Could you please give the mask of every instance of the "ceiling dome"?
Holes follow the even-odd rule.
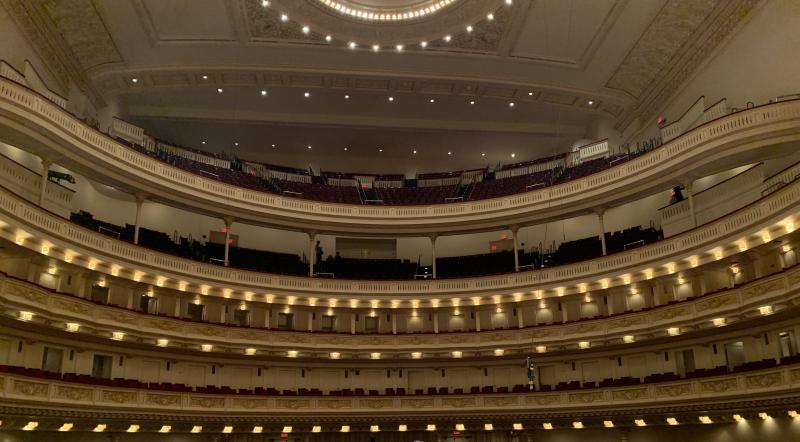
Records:
[[[380,22],[385,21],[395,22],[422,18],[438,12],[459,0],[316,0],[344,15],[357,19]]]

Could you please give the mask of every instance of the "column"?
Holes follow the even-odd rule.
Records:
[[[225,234],[224,257],[224,265],[227,266],[229,265],[229,258],[230,238],[230,234],[231,228],[233,221],[233,219],[229,217],[225,217],[224,220],[226,229]]]
[[[315,248],[316,232],[308,232],[309,238],[309,255],[308,259],[309,265],[309,276],[314,277],[314,268],[316,256],[316,246]]]
[[[439,331],[438,311],[435,308],[433,311],[433,321],[434,333],[438,333]]]
[[[599,234],[601,242],[602,254],[604,257],[607,253],[605,235],[604,219],[603,217],[605,210],[604,208],[595,208],[595,211],[598,217],[599,227]]]
[[[523,312],[522,311],[521,307],[518,305],[516,308],[517,317],[518,323],[518,328],[524,328]]]
[[[691,223],[692,227],[697,227],[697,221],[695,209],[692,189],[693,185],[693,180],[690,180],[682,184],[682,185],[686,193],[688,199],[691,219]]]
[[[45,200],[46,191],[48,180],[49,170],[52,163],[51,161],[43,157],[41,159],[42,169],[42,173],[40,181],[40,192],[38,201],[38,205],[42,208]]]
[[[397,315],[396,313],[392,313],[391,316],[391,322],[392,330],[392,334],[397,334]]]
[[[228,304],[227,302],[223,302],[223,303],[220,310],[220,323],[224,324],[227,323],[227,316]]]
[[[144,196],[140,194],[135,195],[136,199],[136,209],[134,229],[134,237],[133,241],[135,245],[139,243],[139,235],[141,220],[141,211],[144,200]]]
[[[128,295],[126,304],[126,308],[130,310],[134,308],[134,291],[135,290],[131,289],[128,291]]]
[[[308,320],[308,330],[309,332],[313,332],[313,320],[314,314],[312,311],[308,311],[310,312],[307,312]]]
[[[513,225],[511,228],[513,239],[514,266],[515,272],[519,272],[519,258],[518,254],[519,248],[518,236],[519,226]]]
[[[568,321],[568,314],[567,309],[568,311],[568,305],[565,303],[559,303],[562,322],[563,323],[569,322]]]
[[[350,330],[351,334],[355,334],[356,332],[356,314],[355,312],[351,312],[350,317]]]
[[[476,308],[474,311],[475,319],[475,323],[476,331],[481,331],[480,322],[480,315],[478,310]]]
[[[436,253],[436,240],[438,236],[438,235],[434,234],[430,234],[429,237],[431,242],[432,252],[432,276],[435,280],[437,277]]]
[[[174,314],[175,318],[180,318],[181,316],[181,308],[182,298],[180,295],[176,295],[175,301]]]
[[[271,309],[267,308],[269,309],[266,309],[265,314],[264,328],[269,329],[270,327],[270,321],[271,313]]]

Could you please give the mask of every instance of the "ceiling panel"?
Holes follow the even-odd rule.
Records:
[[[512,56],[569,64],[579,64],[588,52],[594,42],[601,38],[601,33],[608,29],[602,25],[611,19],[612,12],[617,4],[617,0],[540,0],[534,2],[528,12],[526,23],[511,53]]]
[[[230,19],[228,9],[224,0],[140,0],[145,16],[159,41],[235,41],[236,35]]]

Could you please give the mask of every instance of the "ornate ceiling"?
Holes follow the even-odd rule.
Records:
[[[0,0],[24,36],[32,43],[63,90],[70,82],[79,86],[99,108],[113,102],[126,117],[146,122],[160,119],[161,127],[175,137],[177,125],[170,130],[166,116],[184,129],[193,122],[205,127],[214,122],[245,119],[266,124],[270,131],[285,133],[285,143],[305,146],[305,141],[288,136],[287,124],[339,128],[329,136],[342,136],[344,130],[395,128],[440,131],[431,141],[452,150],[457,142],[440,132],[457,132],[460,137],[477,131],[496,135],[497,144],[509,147],[491,161],[502,161],[509,151],[529,148],[528,157],[549,153],[530,150],[531,145],[553,146],[556,139],[566,148],[570,142],[595,136],[598,125],[624,129],[635,117],[651,118],[661,103],[700,65],[761,0],[455,0],[449,3],[433,0],[81,0]],[[243,104],[237,97],[267,89],[269,100],[258,106]],[[369,19],[368,14],[408,14],[403,19]],[[316,102],[288,99],[305,91],[313,91]],[[345,94],[358,98],[344,107],[330,101]],[[398,96],[391,110],[376,107],[390,95]],[[198,140],[178,134],[178,141],[194,145]],[[505,138],[507,133],[528,135],[527,139]],[[465,155],[480,155],[459,144]],[[225,97],[214,95],[216,88],[225,89]],[[507,112],[513,100],[513,115]],[[428,7],[430,12],[413,14]]]

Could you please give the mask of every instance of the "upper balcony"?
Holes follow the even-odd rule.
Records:
[[[718,117],[690,130],[648,153],[600,172],[567,182],[511,196],[467,202],[421,206],[373,206],[326,203],[267,193],[227,184],[179,169],[137,151],[89,127],[48,99],[13,81],[0,78],[0,113],[4,122],[3,140],[31,151],[100,181],[136,194],[147,194],[148,198],[215,216],[233,218],[247,223],[314,232],[353,233],[364,235],[398,235],[449,234],[493,229],[499,226],[529,225],[588,213],[597,208],[613,207],[665,189],[684,181],[783,152],[800,138],[800,101],[794,100],[774,103]],[[677,129],[670,127],[670,136]]]

